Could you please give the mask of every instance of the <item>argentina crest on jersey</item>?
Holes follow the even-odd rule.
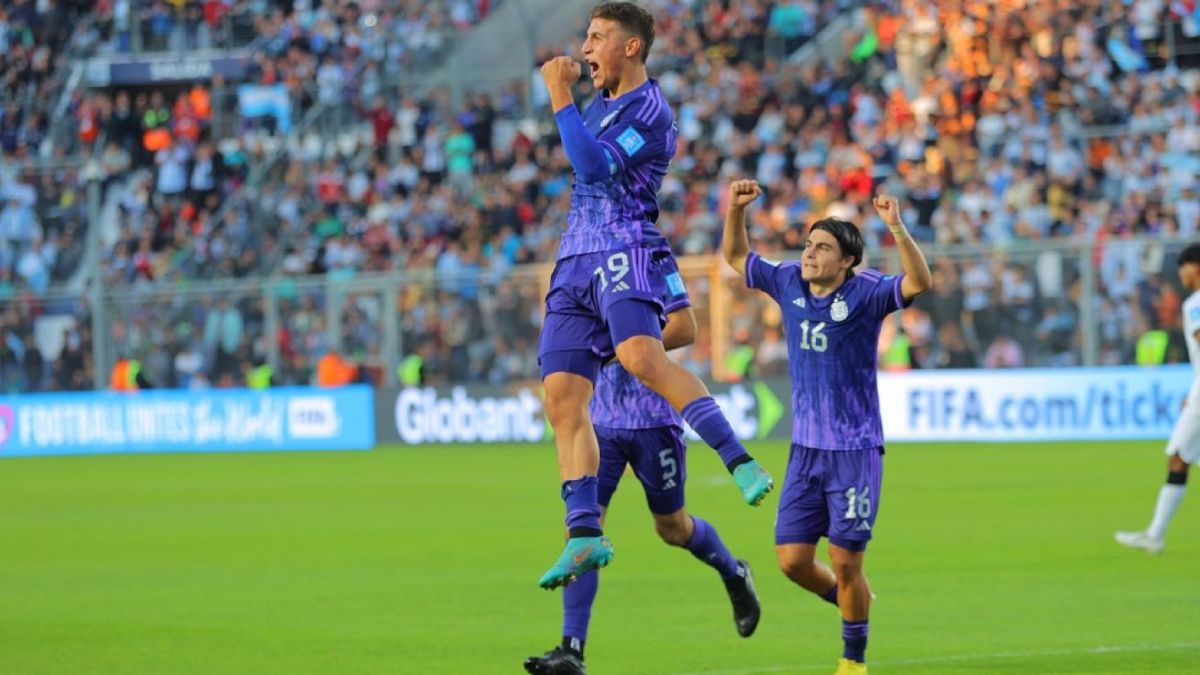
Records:
[[[849,314],[849,307],[845,300],[839,295],[837,295],[830,307],[830,315],[832,320],[839,322],[845,320]]]

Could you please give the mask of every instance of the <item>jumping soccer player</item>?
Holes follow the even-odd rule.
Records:
[[[877,196],[873,205],[897,242],[904,274],[894,278],[870,269],[852,271],[862,260],[864,242],[856,225],[831,217],[816,222],[810,228],[801,261],[780,264],[768,261],[750,251],[746,225],[746,209],[762,192],[755,180],[732,182],[723,241],[724,259],[746,279],[747,286],[767,293],[780,305],[785,326],[792,383],[793,436],[775,527],[776,552],[780,568],[790,580],[841,608],[844,650],[836,675],[866,674],[865,656],[871,595],[863,571],[865,551],[878,512],[884,452],[876,373],[878,339],[885,316],[906,305],[931,286],[931,271],[901,219],[896,198]],[[816,544],[822,536],[828,537],[832,569],[814,560]]]
[[[671,259],[670,247],[655,226],[658,215],[657,193],[676,147],[674,117],[656,82],[648,78],[645,64],[654,36],[654,17],[631,2],[609,2],[594,7],[582,51],[598,94],[581,117],[570,88],[580,78],[580,64],[565,56],[549,60],[541,67],[564,148],[575,174],[567,231],[562,236],[549,291],[539,351],[548,418],[554,430],[569,537],[563,553],[538,583],[552,589],[611,561],[612,545],[602,534],[597,493],[599,451],[588,408],[601,365],[615,354],[626,370],[665,399],[720,456],[748,503],[758,505],[773,485],[769,475],[749,456],[700,379],[668,358],[662,342],[664,267]]]
[[[1178,259],[1178,273],[1180,281],[1189,294],[1182,306],[1184,335],[1194,374],[1194,379],[1172,433],[1165,447],[1168,469],[1166,483],[1160,489],[1151,523],[1145,531],[1115,533],[1116,541],[1125,546],[1156,554],[1161,552],[1164,546],[1166,530],[1186,491],[1189,466],[1200,460],[1200,399],[1200,348],[1200,244],[1191,244],[1181,252]]]
[[[602,368],[590,409],[600,448],[598,499],[602,509],[601,522],[628,464],[642,485],[659,536],[669,545],[685,548],[697,559],[714,568],[722,578],[733,607],[736,630],[743,637],[749,637],[757,626],[761,610],[747,561],[735,559],[710,523],[688,513],[685,507],[686,453],[681,418],[663,398],[648,389],[616,362]],[[537,675],[580,675],[586,672],[583,654],[593,602],[597,593],[599,574],[595,570],[582,574],[564,589],[562,643],[542,656],[529,657],[524,663],[526,671]],[[694,342],[696,327],[690,301],[678,272],[669,271],[666,309],[669,318],[662,337],[668,351]]]

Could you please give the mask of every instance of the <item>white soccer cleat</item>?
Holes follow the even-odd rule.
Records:
[[[1122,532],[1120,531],[1115,533],[1114,537],[1117,542],[1122,545],[1131,548],[1143,550],[1152,554],[1158,554],[1164,549],[1164,540],[1154,538],[1145,532],[1141,531],[1135,532]]]

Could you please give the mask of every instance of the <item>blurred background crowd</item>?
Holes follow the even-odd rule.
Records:
[[[207,0],[64,2],[2,0],[0,14],[0,376],[5,391],[88,388],[94,379],[91,283],[121,294],[102,330],[111,353],[139,359],[155,386],[240,385],[250,370],[272,358],[278,383],[308,383],[331,350],[363,365],[361,378],[378,381],[405,359],[416,359],[418,382],[502,382],[535,376],[542,287],[523,265],[552,260],[569,205],[570,175],[536,70],[542,59],[578,50],[578,33],[535,47],[524,77],[470,89],[426,82],[465,41],[488,38],[489,17],[522,0]],[[886,329],[879,346],[887,369],[1079,365],[1090,348],[1098,365],[1183,360],[1174,254],[1200,225],[1200,70],[1194,3],[1151,0],[740,1],[650,0],[658,32],[649,64],[674,109],[679,127],[679,151],[660,193],[660,226],[679,256],[704,256],[718,247],[728,181],[750,176],[767,186],[767,199],[752,212],[752,241],[770,257],[797,256],[810,221],[836,214],[863,227],[872,267],[894,268],[889,237],[867,202],[880,190],[901,197],[906,223],[933,253],[934,289]],[[681,358],[697,372],[729,378],[786,373],[779,316],[759,298],[699,271],[688,282],[703,320],[716,285],[730,297],[728,344],[717,349],[707,328]],[[147,53],[240,55],[241,72],[189,81],[71,88],[73,56],[123,58]],[[398,272],[411,281],[377,292],[360,284]],[[387,344],[387,321],[397,322],[398,342]]]

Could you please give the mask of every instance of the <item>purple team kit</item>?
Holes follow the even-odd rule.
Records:
[[[561,238],[539,351],[543,374],[556,371],[574,372],[595,382],[600,364],[612,356],[616,345],[633,334],[660,337],[665,314],[662,310],[668,275],[673,268],[669,246],[653,224],[658,215],[657,193],[675,151],[676,135],[673,115],[654,79],[613,100],[597,95],[582,114],[584,131],[601,144],[608,166],[598,168],[602,179],[591,181],[575,180],[567,229]],[[610,312],[614,304],[629,300],[642,301],[624,306],[638,311]],[[596,357],[580,362],[578,352],[591,351]],[[563,128],[565,142],[570,130]]]
[[[686,477],[686,447],[683,436],[682,418],[665,399],[645,386],[615,361],[602,369],[596,383],[590,411],[599,444],[600,456],[598,500],[601,505],[608,506],[627,465],[631,466],[644,489],[650,511],[661,516],[673,513],[684,506],[684,484]],[[673,260],[668,259],[664,262],[666,285],[664,315],[692,305]]]
[[[792,380],[793,431],[791,452],[776,523],[776,544],[815,543],[824,534],[835,544],[849,550],[863,550],[871,538],[880,499],[883,441],[876,373],[876,350],[883,317],[904,306],[901,290],[902,276],[887,276],[867,268],[850,277],[829,297],[813,297],[797,262],[777,264],[751,253],[746,261],[746,285],[769,294],[782,308]]]

